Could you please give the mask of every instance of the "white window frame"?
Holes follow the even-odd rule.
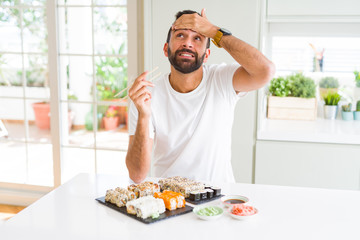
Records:
[[[61,139],[65,136],[61,131],[62,127],[52,127],[51,132],[53,156],[54,187],[50,187],[26,184],[0,182],[0,203],[20,205],[28,205],[55,188],[61,185],[61,170],[62,150]],[[59,60],[60,56],[59,52],[58,35],[58,25],[57,21],[58,5],[56,0],[46,0],[46,6],[40,6],[46,9],[47,13],[48,47],[48,55],[49,77],[51,80],[50,98],[51,114],[51,126],[60,126],[61,110],[61,103],[68,102],[76,102],[70,100],[62,101],[60,95]],[[136,76],[144,70],[143,53],[143,36],[140,31],[143,31],[143,1],[139,0],[128,0],[126,5],[128,13],[128,76]],[[85,103],[106,105],[115,104],[104,101],[97,101],[94,97],[95,101]],[[96,148],[96,141],[94,147],[86,147],[86,149],[101,150],[115,150],[106,148]],[[92,4],[90,8],[99,7],[112,7],[113,5],[97,5]],[[26,130],[28,138],[28,127],[26,123]],[[93,76],[93,81],[95,81],[95,70]],[[95,170],[96,168],[96,153],[95,155]],[[98,55],[90,54],[93,58]],[[26,112],[24,119],[26,122]],[[79,146],[75,148],[85,148]],[[83,102],[76,101],[78,104]],[[85,7],[81,5],[76,7]],[[65,146],[68,147],[76,147],[74,146]],[[19,54],[23,55],[23,51]],[[121,5],[114,5],[119,7]],[[24,97],[24,104],[26,100]],[[34,6],[36,9],[38,6]]]

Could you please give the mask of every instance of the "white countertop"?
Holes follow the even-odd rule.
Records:
[[[292,141],[299,142],[335,143],[338,144],[360,144],[360,121],[329,120],[319,118],[314,121],[284,120],[280,120],[264,119],[261,126],[259,128],[257,136],[258,140]]]
[[[240,194],[246,196],[250,199],[249,205],[255,206],[259,211],[259,215],[247,221],[235,220],[226,214],[216,221],[204,221],[199,219],[192,213],[179,216],[148,225],[135,220],[97,202],[95,198],[104,196],[106,190],[118,186],[126,187],[129,183],[127,178],[118,176],[80,174],[25,209],[0,227],[0,240],[15,239],[62,239],[66,240],[77,239],[199,239],[271,239],[280,240],[299,239],[304,240],[317,239],[360,239],[360,191],[318,189],[250,184],[219,184],[224,194]],[[216,200],[211,204],[218,205],[220,200]]]

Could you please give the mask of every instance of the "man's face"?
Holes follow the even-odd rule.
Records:
[[[165,44],[164,49],[165,54],[168,58],[172,66],[178,71],[185,74],[193,72],[200,68],[205,61],[206,63],[210,50],[206,48],[207,38],[193,31],[184,29],[182,30],[178,30],[172,31],[170,40],[169,44]]]

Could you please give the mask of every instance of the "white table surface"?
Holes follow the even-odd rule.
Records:
[[[220,186],[224,194],[240,194],[246,196],[250,199],[249,204],[259,209],[259,214],[256,218],[245,221],[235,220],[226,214],[216,221],[206,221],[198,219],[192,212],[187,214],[154,223],[149,225],[142,223],[124,215],[97,202],[95,198],[104,196],[107,189],[119,186],[125,187],[129,183],[127,177],[81,174],[71,180],[45,196],[15,216],[0,227],[0,240],[15,239],[126,239],[267,239],[285,240],[294,239],[337,239],[360,239],[360,192],[356,191],[274,186],[268,185],[246,184],[224,184]],[[212,201],[212,205],[220,205],[220,200]]]

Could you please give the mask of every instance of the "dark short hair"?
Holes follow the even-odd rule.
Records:
[[[176,19],[175,21],[183,15],[186,14],[192,14],[197,13],[200,17],[201,15],[201,14],[195,11],[191,10],[185,10],[177,12],[176,16],[175,14]],[[166,42],[169,43],[170,39],[171,33],[172,28],[170,26],[170,29],[169,29]],[[206,48],[210,48],[210,38],[208,38],[208,40]]]

